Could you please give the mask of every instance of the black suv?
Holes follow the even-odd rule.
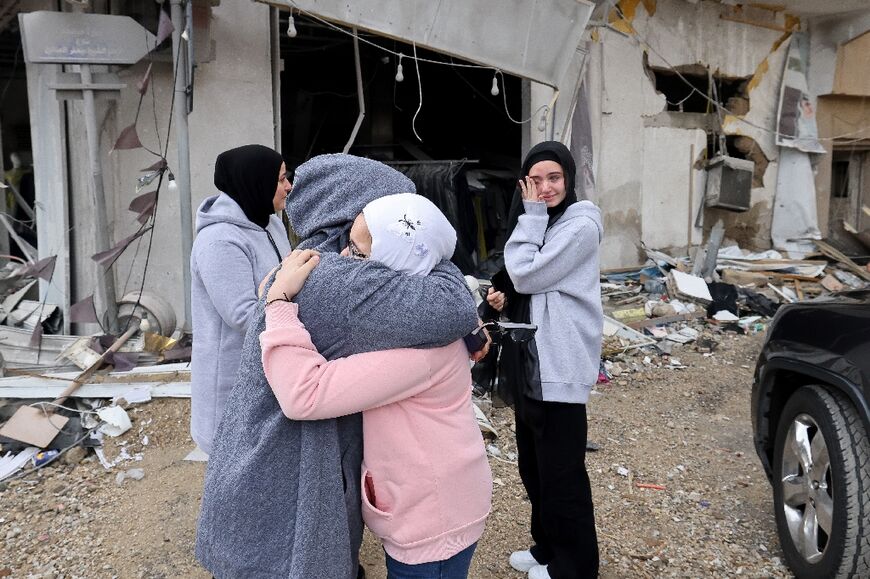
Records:
[[[782,306],[774,317],[756,367],[752,396],[752,415],[755,447],[773,487],[774,509],[779,538],[788,565],[798,578],[870,577],[870,400],[870,292],[855,292],[831,298]]]

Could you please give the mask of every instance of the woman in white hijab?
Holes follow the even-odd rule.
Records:
[[[471,379],[466,346],[462,340],[440,348],[392,350],[360,354],[327,362],[316,350],[298,316],[297,305],[292,301],[319,260],[315,251],[297,251],[285,259],[267,295],[266,330],[260,335],[266,376],[285,414],[293,420],[325,419],[363,411],[364,453],[361,484],[363,517],[368,527],[383,541],[389,579],[403,579],[413,577],[466,578],[477,541],[483,532],[491,501],[491,473],[471,405]],[[416,194],[399,194],[379,198],[366,206],[351,228],[349,245],[343,254],[349,258],[374,260],[409,275],[427,275],[436,264],[453,254],[457,234],[442,213],[428,200]]]

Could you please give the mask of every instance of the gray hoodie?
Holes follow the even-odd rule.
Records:
[[[585,404],[598,376],[603,325],[603,314],[600,295],[599,245],[603,236],[600,211],[591,201],[579,201],[568,206],[563,215],[548,229],[548,216],[546,204],[542,202],[524,202],[525,210],[505,247],[505,265],[517,292],[531,295],[530,320],[538,326],[534,339],[539,361],[542,400]]]
[[[191,434],[195,442],[207,453],[211,453],[212,441],[228,395],[235,382],[244,336],[257,302],[257,287],[265,275],[280,262],[278,251],[283,257],[291,250],[284,224],[277,216],[272,216],[267,227],[278,248],[273,247],[264,229],[249,221],[238,204],[224,193],[204,199],[198,210],[196,220],[197,237],[193,243],[190,262],[192,323],[195,334],[191,363]]]
[[[245,339],[238,379],[219,427],[207,471],[196,544],[196,556],[217,578],[310,578],[353,579],[356,575],[358,550],[361,543],[360,489],[362,438],[360,415],[317,421],[291,421],[284,416],[266,380],[262,366],[259,335],[265,328],[264,303],[260,301]],[[329,360],[359,352],[397,348],[447,345],[471,331],[478,321],[474,302],[459,270],[445,261],[428,276],[406,276],[375,262],[354,260],[325,252],[297,299],[301,318],[319,351]],[[321,155],[298,167],[294,187],[288,202],[288,213],[295,231],[305,238],[300,245],[334,253],[340,249],[352,220],[371,199],[393,193],[414,191],[413,184],[399,173],[380,163],[347,155]]]

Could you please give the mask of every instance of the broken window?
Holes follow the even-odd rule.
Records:
[[[673,69],[646,66],[657,91],[665,96],[667,103],[666,110],[678,112],[715,113],[715,109],[707,96],[736,115],[743,115],[749,111],[749,102],[746,89],[749,79],[744,77],[728,77],[714,72],[712,76],[713,84],[711,85],[708,69],[699,65],[689,65]]]
[[[849,166],[850,164],[848,160],[835,160],[832,165],[832,181],[831,194],[833,198],[849,198]]]
[[[829,224],[835,230],[842,228],[854,233],[870,228],[870,212],[867,200],[870,196],[870,153],[862,147],[841,147],[835,147],[832,159]]]

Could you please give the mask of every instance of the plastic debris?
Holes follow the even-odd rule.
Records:
[[[97,410],[97,415],[106,423],[100,426],[100,431],[108,436],[117,437],[129,430],[133,426],[126,411],[122,408],[118,406],[108,406]]]

